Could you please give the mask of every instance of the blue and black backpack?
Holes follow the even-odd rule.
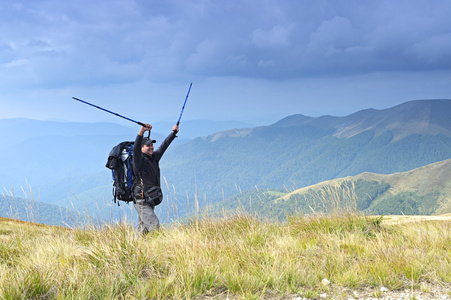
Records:
[[[135,175],[133,169],[133,152],[134,142],[125,141],[119,144],[112,149],[109,154],[107,163],[106,167],[112,170],[113,184],[113,194],[114,198],[113,200],[116,204],[116,199],[126,202],[130,202],[134,200],[133,193],[133,184]]]

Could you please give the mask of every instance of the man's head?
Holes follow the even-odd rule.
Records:
[[[154,150],[153,143],[157,142],[156,141],[146,137],[144,137],[141,146],[142,144],[142,150],[141,148],[142,153],[149,154],[147,155],[152,155]]]

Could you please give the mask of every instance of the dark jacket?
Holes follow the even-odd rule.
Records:
[[[157,186],[161,187],[160,178],[160,173],[159,162],[164,153],[168,147],[175,137],[173,133],[172,133],[166,137],[166,138],[161,144],[153,153],[151,156],[142,153],[141,147],[143,136],[137,135],[134,145],[133,165],[135,176],[135,183],[134,194],[137,199],[143,198],[143,192],[148,188],[153,186]]]

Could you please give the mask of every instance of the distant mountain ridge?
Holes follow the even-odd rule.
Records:
[[[394,141],[411,134],[442,134],[446,136],[451,136],[451,117],[448,115],[451,110],[451,100],[416,100],[403,103],[391,108],[381,110],[371,109],[365,109],[344,117],[322,116],[317,118],[305,116],[301,114],[292,115],[284,118],[272,125],[278,127],[287,127],[310,126],[318,129],[327,130],[334,130],[332,134],[337,137],[342,138],[348,138],[368,130],[374,130],[376,135],[382,134],[387,131],[391,131],[394,135]],[[249,134],[249,130],[243,129],[244,135]],[[224,134],[219,133],[215,134],[224,136]],[[235,136],[240,135],[236,131]]]
[[[253,124],[237,121],[223,121],[201,120],[189,120],[183,121],[180,125],[180,131],[179,135],[188,138],[192,139],[198,137],[206,136],[216,132],[227,130],[231,128],[251,128],[255,126]],[[158,122],[154,124],[155,128],[171,128],[174,124],[170,122]]]
[[[297,125],[308,124],[313,126],[320,127],[326,126],[335,128],[334,136],[344,138],[348,138],[368,130],[374,130],[377,135],[387,131],[393,132],[395,141],[411,134],[442,134],[447,136],[451,136],[451,118],[445,114],[451,110],[451,100],[419,100],[404,103],[388,109],[380,110],[371,109],[363,110],[345,117],[330,117],[326,116],[319,118],[306,120]]]

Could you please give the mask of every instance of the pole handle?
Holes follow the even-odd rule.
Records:
[[[173,133],[174,138],[175,138],[179,137],[177,136],[177,132],[174,130],[172,131]],[[178,126],[180,122],[177,122],[176,126],[177,125]]]

